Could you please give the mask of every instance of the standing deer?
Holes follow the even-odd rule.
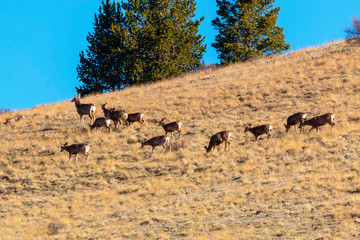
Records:
[[[270,124],[266,124],[254,127],[251,127],[251,124],[247,125],[244,132],[245,134],[248,131],[254,134],[256,141],[258,141],[258,137],[261,135],[266,133],[269,141],[271,137],[270,131],[272,130],[272,126]]]
[[[166,136],[169,131],[171,134],[172,139],[173,137],[173,132],[178,131],[179,133],[179,135],[181,135],[182,127],[182,122],[178,121],[173,122],[165,124],[165,122],[166,118],[164,117],[159,121],[159,125],[161,125],[165,131],[165,134]]]
[[[310,119],[305,121],[299,125],[299,129],[300,128],[304,126],[311,126],[311,130],[310,128],[308,135],[314,129],[316,129],[317,135],[319,131],[319,127],[324,125],[328,124],[332,127],[336,126],[335,125],[335,118],[334,114],[330,113],[326,113],[326,114],[320,116],[316,116]]]
[[[127,121],[128,115],[125,111],[126,110],[115,110],[115,108],[113,108],[107,109],[105,106],[107,103],[101,105],[102,107],[103,113],[104,111],[105,118],[111,119],[114,123],[115,127],[116,130],[117,128],[117,124],[121,125],[124,120],[125,123],[126,119]]]
[[[164,149],[165,152],[166,148],[167,145],[170,149],[171,152],[170,139],[170,138],[166,136],[156,136],[158,137],[154,137],[148,140],[144,139],[144,140],[141,144],[141,148],[142,148],[147,145],[152,146],[152,155],[156,146],[160,146],[161,145]]]
[[[91,131],[95,128],[105,127],[110,133],[110,121],[112,120],[108,119],[105,118],[101,117],[99,117],[101,118],[97,118],[92,125],[90,124],[89,124]]]
[[[294,126],[295,130],[296,135],[297,134],[296,125],[299,124],[299,125],[305,121],[306,119],[306,114],[302,112],[299,112],[292,115],[287,118],[287,124],[284,124],[287,133],[291,127],[292,126]],[[300,128],[300,133],[302,132],[302,128]]]
[[[92,104],[81,104],[80,101],[80,92],[77,97],[75,94],[74,97],[71,101],[71,102],[75,102],[75,104],[77,111],[80,116],[80,121],[82,125],[83,123],[83,117],[84,115],[88,115],[89,116],[91,120],[90,123],[92,123],[95,119],[95,115],[96,107]]]
[[[142,113],[130,113],[132,114],[128,114],[128,116],[126,120],[130,126],[131,125],[133,129],[133,126],[134,122],[138,122],[142,124],[144,123],[144,117]]]
[[[87,155],[87,162],[89,162],[89,156],[90,144],[84,144],[80,143],[78,144],[74,144],[67,146],[68,142],[64,143],[66,144],[61,144],[61,152],[65,150],[66,151],[69,153],[69,162],[73,153],[74,155],[75,153],[76,165],[78,165],[78,156],[76,156],[80,153],[83,153],[86,157]]]
[[[208,147],[204,146],[204,149],[205,147],[207,153],[211,151],[212,150],[214,151],[216,146],[220,145],[221,143],[225,142],[225,146],[224,151],[224,153],[226,149],[229,144],[229,151],[231,151],[231,145],[229,141],[231,137],[231,133],[228,131],[222,131],[212,136],[210,139]]]

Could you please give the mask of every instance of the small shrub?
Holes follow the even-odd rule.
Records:
[[[64,224],[58,220],[57,219],[53,219],[49,225],[48,224],[49,235],[55,235],[59,233],[59,230],[63,229],[65,226],[65,224]]]
[[[352,24],[352,26],[346,29],[345,28],[346,37],[348,40],[353,39],[357,39],[359,42],[360,36],[360,19],[358,19],[355,17],[353,17]]]

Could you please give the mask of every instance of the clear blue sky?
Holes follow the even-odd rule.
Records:
[[[79,85],[76,71],[76,67],[79,62],[79,52],[86,50],[88,44],[86,38],[88,32],[93,32],[94,14],[98,12],[102,0],[24,0],[18,1],[0,0],[0,108],[5,109],[18,110],[30,108],[40,104],[54,103],[71,99],[76,91],[75,87]],[[352,16],[360,17],[360,0],[276,0],[275,5],[281,7],[277,25],[283,27],[287,43],[291,44],[290,52],[310,46],[319,46],[336,40],[345,39],[344,28],[351,26]],[[216,17],[216,0],[197,0],[197,12],[198,18],[204,14],[205,18],[200,27],[200,33],[206,37],[207,51],[204,58],[205,63],[214,63],[218,62],[216,51],[211,46],[217,34],[211,25],[211,21]]]

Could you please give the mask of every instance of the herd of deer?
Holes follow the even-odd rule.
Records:
[[[134,122],[144,123],[144,117],[142,113],[133,113],[129,114],[124,111],[126,110],[115,110],[115,108],[106,108],[106,103],[101,105],[105,117],[95,118],[96,107],[92,104],[84,104],[80,103],[80,94],[72,99],[71,102],[75,102],[75,104],[77,111],[80,116],[80,123],[83,124],[83,116],[88,115],[92,124],[89,125],[91,130],[95,128],[105,127],[110,132],[110,122],[113,121],[116,129],[118,128],[118,124],[127,123],[128,126],[133,126]],[[285,126],[287,133],[293,125],[294,126],[296,135],[297,133],[296,127],[300,128],[300,134],[304,126],[311,126],[309,133],[314,129],[319,133],[319,127],[328,124],[332,127],[335,126],[335,119],[334,114],[329,113],[306,120],[306,114],[302,112],[298,112],[288,117]],[[147,145],[152,147],[152,154],[156,146],[162,146],[165,152],[167,145],[171,151],[170,142],[170,137],[166,136],[170,133],[172,138],[174,132],[178,131],[180,136],[182,131],[182,122],[178,121],[165,124],[166,118],[162,118],[159,122],[159,125],[163,127],[165,135],[154,137],[148,140],[145,139],[141,144],[141,148]],[[208,147],[205,146],[206,152],[209,152],[222,143],[225,142],[224,152],[229,146],[229,152],[231,148],[230,140],[231,136],[231,132],[227,131],[223,131],[211,136]],[[66,150],[69,154],[69,161],[74,153],[77,165],[77,154],[82,153],[86,156],[88,162],[89,156],[90,144],[85,144],[81,143],[70,145],[68,146],[67,143],[61,145],[61,151]],[[270,139],[272,127],[270,124],[266,124],[254,127],[250,124],[246,126],[244,133],[249,132],[253,133],[257,142],[259,135],[266,134],[268,139]]]

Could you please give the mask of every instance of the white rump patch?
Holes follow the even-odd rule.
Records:
[[[128,118],[128,114],[126,113],[125,112],[123,116],[127,119]]]
[[[182,122],[179,122],[178,125],[180,129],[182,126]]]
[[[307,115],[305,113],[303,116],[304,121],[306,119]]]
[[[109,126],[111,122],[111,120],[109,119],[107,119],[106,122],[107,125]]]
[[[269,126],[269,130],[272,130],[272,126],[270,124]]]
[[[335,118],[335,116],[333,115],[331,115],[331,121],[334,122]]]
[[[96,112],[96,107],[95,106],[91,106],[90,111],[95,112]]]
[[[231,137],[231,133],[229,132],[228,138],[230,139]]]
[[[86,146],[85,149],[87,153],[89,152],[90,148],[90,146]]]

